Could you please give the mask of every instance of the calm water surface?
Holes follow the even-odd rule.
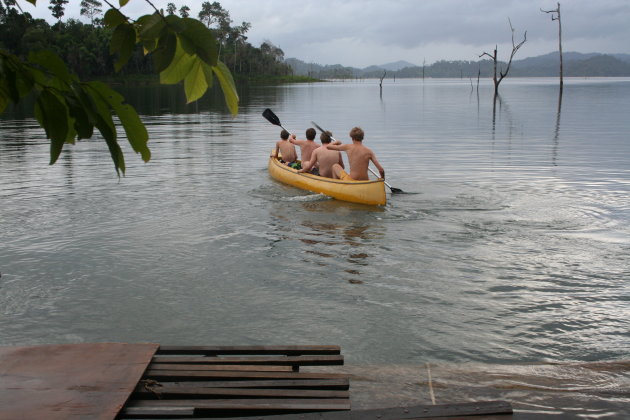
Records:
[[[56,165],[48,166],[49,147],[42,130],[19,109],[2,116],[0,131],[0,345],[106,341],[151,341],[167,344],[340,344],[349,363],[370,363],[588,361],[628,359],[630,351],[630,79],[568,79],[560,106],[556,79],[507,79],[501,86],[501,98],[493,108],[491,84],[483,80],[478,93],[468,80],[389,80],[380,96],[377,81],[241,88],[242,112],[232,120],[214,94],[195,105],[183,105],[180,90],[145,88],[123,91],[143,116],[151,137],[152,160],[146,165],[125,145],[127,177],[117,179],[103,140],[95,139],[67,147]],[[393,195],[383,209],[338,202],[276,183],[266,173],[267,156],[280,131],[260,116],[266,106],[275,110],[285,127],[302,135],[312,119],[346,142],[348,129],[357,124],[366,130],[366,144],[375,150],[392,186],[414,194]]]

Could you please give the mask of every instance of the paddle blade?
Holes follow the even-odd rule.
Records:
[[[266,119],[271,123],[278,126],[281,126],[281,123],[278,117],[268,108],[263,111],[262,116]]]
[[[310,122],[319,130],[323,133],[326,131],[327,130],[325,130],[316,123],[313,121]]]
[[[398,188],[394,187],[389,187],[392,193],[404,193],[404,191]]]

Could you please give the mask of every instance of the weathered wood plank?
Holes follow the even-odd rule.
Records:
[[[192,418],[194,415],[194,407],[136,407],[138,408],[125,406],[121,412],[122,413],[127,416],[145,418],[154,418],[154,416],[173,418]]]
[[[510,403],[505,401],[488,401],[484,402],[459,403],[439,405],[422,405],[403,408],[405,407],[388,408],[384,409],[310,413],[303,413],[298,415],[288,414],[265,416],[263,420],[401,420],[451,418],[459,418],[466,417],[472,420],[481,416],[485,418],[489,416],[510,416],[513,412]],[[230,420],[259,420],[255,417],[230,417]],[[227,418],[216,418],[213,420],[227,420]]]
[[[170,370],[158,370],[150,368],[145,372],[144,378],[169,378],[173,381],[177,378],[192,380],[207,378],[225,378],[250,379],[254,378],[267,379],[334,379],[347,378],[348,374],[322,373],[286,372],[267,372],[245,371],[192,371]]]
[[[343,390],[349,389],[349,378],[324,379],[303,379],[289,380],[285,379],[275,380],[231,380],[223,381],[219,380],[215,381],[194,381],[194,386],[199,387],[208,387],[212,388],[216,387],[229,388],[271,388],[294,389],[320,389]],[[190,386],[192,382],[182,382],[160,381],[164,386],[175,387],[181,386],[182,387]]]
[[[208,364],[240,364],[291,365],[312,366],[327,365],[344,365],[344,357],[341,355],[324,355],[302,356],[246,356],[225,357],[207,356],[164,356],[156,355],[151,362],[156,363],[184,363],[197,364],[201,363]]]
[[[347,399],[294,399],[286,398],[275,399],[271,398],[269,399],[195,399],[173,400],[132,400],[127,404],[126,409],[133,408],[150,408],[154,409],[161,408],[193,407],[197,410],[268,410],[273,411],[278,410],[307,411],[318,410],[316,411],[350,410],[350,401]]]
[[[298,346],[292,345],[290,346],[161,346],[158,350],[157,354],[194,354],[217,355],[221,354],[226,355],[243,355],[247,354],[256,355],[314,355],[318,354],[323,355],[328,354],[332,355],[341,353],[340,346],[332,345],[314,345]]]
[[[218,388],[198,387],[191,384],[190,386],[139,385],[136,389],[133,398],[161,398],[166,399],[170,398],[195,397],[246,397],[273,398],[350,398],[349,391],[345,390],[327,390],[293,389],[271,389],[265,388],[259,389],[237,388]]]
[[[151,363],[148,369],[157,370],[176,370],[189,371],[193,370],[200,371],[257,371],[280,372],[291,372],[293,371],[291,366],[278,366],[256,365],[219,365],[197,364],[162,363]]]

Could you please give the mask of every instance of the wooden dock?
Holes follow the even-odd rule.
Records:
[[[0,420],[29,419],[100,419],[104,420],[163,419],[241,418],[323,420],[369,419],[384,420],[471,416],[499,418],[511,417],[512,409],[509,403],[498,401],[357,411],[350,411],[350,375],[346,373],[316,372],[318,366],[341,366],[344,360],[339,346],[163,346],[151,344],[96,343],[87,344],[22,347],[0,347]],[[300,369],[307,366],[309,372]]]
[[[300,366],[342,365],[344,361],[339,346],[240,346],[236,347],[218,346],[193,346],[180,347],[160,346],[135,390],[121,412],[121,418],[154,418],[161,415],[170,418],[193,418],[200,417],[268,415],[272,414],[350,410],[349,379],[348,374],[300,372]]]

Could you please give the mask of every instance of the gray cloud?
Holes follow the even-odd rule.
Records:
[[[473,59],[483,51],[499,43],[500,51],[510,49],[511,35],[508,22],[509,17],[515,29],[515,39],[522,40],[523,32],[527,31],[528,42],[519,53],[522,57],[546,53],[557,49],[557,24],[539,10],[556,8],[556,0],[343,0],[267,0],[263,2],[236,0],[225,0],[220,3],[229,10],[235,22],[248,21],[253,24],[248,39],[256,45],[265,40],[270,40],[284,50],[287,55],[324,64],[365,65],[403,59],[417,63],[424,56],[429,61],[440,59]],[[627,41],[630,37],[630,2],[626,0],[572,0],[561,2],[564,47],[566,51],[592,52],[594,48],[601,52],[630,52]],[[131,14],[146,13],[151,11],[143,0],[132,0],[125,8]],[[78,0],[73,0],[66,15],[78,17]],[[201,2],[174,1],[177,6],[188,3],[195,15]],[[44,0],[37,10],[44,15],[49,15]],[[155,0],[157,7],[164,8],[169,1]]]

